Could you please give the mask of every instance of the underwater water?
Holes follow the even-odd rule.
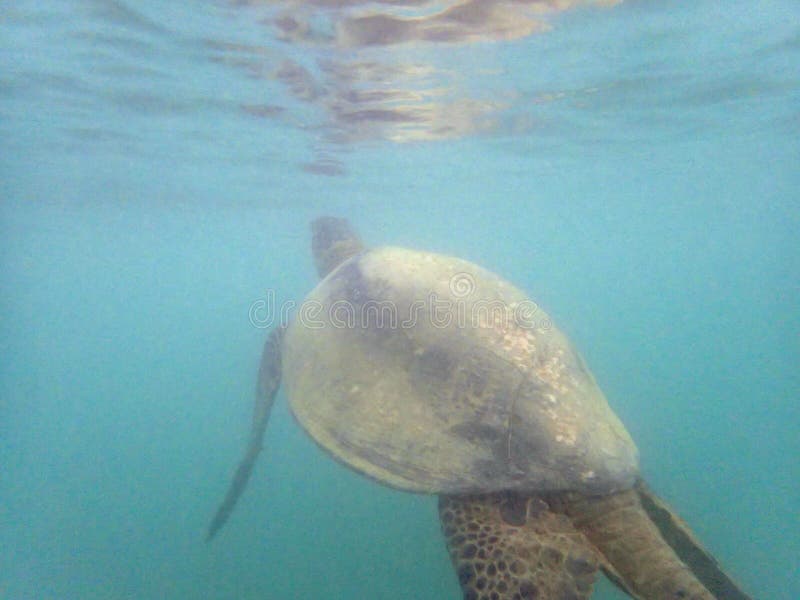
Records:
[[[796,2],[494,2],[445,20],[450,2],[271,2],[79,0],[70,2],[6,2],[0,15],[0,599],[296,598],[457,599],[461,595],[440,533],[435,499],[382,488],[329,459],[294,423],[282,393],[273,412],[261,460],[230,521],[210,545],[204,533],[247,441],[258,357],[268,331],[252,320],[252,306],[272,293],[278,303],[301,299],[316,283],[308,223],[322,213],[349,217],[368,244],[395,244],[461,256],[490,268],[526,290],[573,340],[640,449],[642,473],[754,599],[800,599],[800,242],[800,8]],[[593,599],[626,597],[600,576]]]

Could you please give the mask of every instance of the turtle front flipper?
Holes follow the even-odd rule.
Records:
[[[439,514],[450,555],[466,600],[516,600],[560,598],[584,600],[590,597],[595,576],[599,568],[598,558],[583,534],[577,531],[565,515],[553,513],[540,498],[504,492],[495,494],[472,496],[439,496]]]
[[[252,424],[247,449],[237,468],[225,497],[214,516],[208,530],[206,541],[210,541],[227,521],[248,482],[258,456],[262,448],[264,435],[274,401],[280,386],[282,361],[281,356],[281,348],[285,327],[279,327],[273,330],[265,343],[260,363],[255,398]]]
[[[664,536],[642,504],[639,488],[600,497],[592,497],[570,494],[558,498],[565,503],[561,508],[599,551],[609,568],[604,567],[612,580],[631,596],[641,600],[750,600],[726,576],[725,580],[733,587],[723,587],[708,577],[711,572],[722,573],[718,566],[689,534],[686,526],[680,524],[683,548],[673,548]],[[665,526],[677,535],[678,519],[669,513],[674,520],[667,524],[664,515],[660,517]],[[704,560],[699,559],[700,551]]]

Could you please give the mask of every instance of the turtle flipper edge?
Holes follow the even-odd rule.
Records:
[[[641,503],[650,519],[656,526],[664,539],[694,574],[708,589],[717,600],[752,600],[723,570],[719,563],[700,543],[687,525],[666,503],[653,493],[643,481],[639,480],[636,487]]]
[[[205,541],[210,542],[227,521],[248,482],[258,456],[262,448],[264,435],[274,401],[280,386],[282,361],[281,362],[281,347],[285,327],[278,327],[273,330],[265,343],[260,363],[254,403],[253,417],[248,445],[245,454],[239,463],[224,500],[219,506],[209,526]]]
[[[604,496],[591,497],[574,494],[560,497],[566,504],[556,510],[563,510],[601,554],[605,570],[609,570],[609,578],[631,596],[639,600],[659,600],[670,598],[689,600],[730,600],[725,596],[714,596],[693,571],[666,541],[657,527],[643,507],[637,489],[631,489]]]

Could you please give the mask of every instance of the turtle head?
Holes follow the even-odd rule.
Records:
[[[362,251],[364,247],[359,237],[352,226],[346,219],[326,216],[314,219],[311,224],[312,232],[312,250],[316,267],[320,278],[323,278],[340,264],[346,260]]]

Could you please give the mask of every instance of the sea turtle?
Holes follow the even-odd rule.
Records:
[[[325,216],[312,223],[314,260],[322,282],[309,294],[291,325],[274,329],[266,343],[260,365],[251,439],[226,497],[209,527],[208,540],[223,526],[245,486],[261,446],[272,403],[283,377],[294,416],[311,437],[337,460],[383,484],[408,491],[438,495],[442,529],[465,599],[585,599],[591,595],[594,578],[600,568],[628,595],[642,600],[691,599],[744,600],[748,598],[700,545],[684,523],[640,481],[636,445],[607,402],[580,355],[541,309],[510,283],[475,264],[448,256],[393,247],[366,249],[346,220]]]

